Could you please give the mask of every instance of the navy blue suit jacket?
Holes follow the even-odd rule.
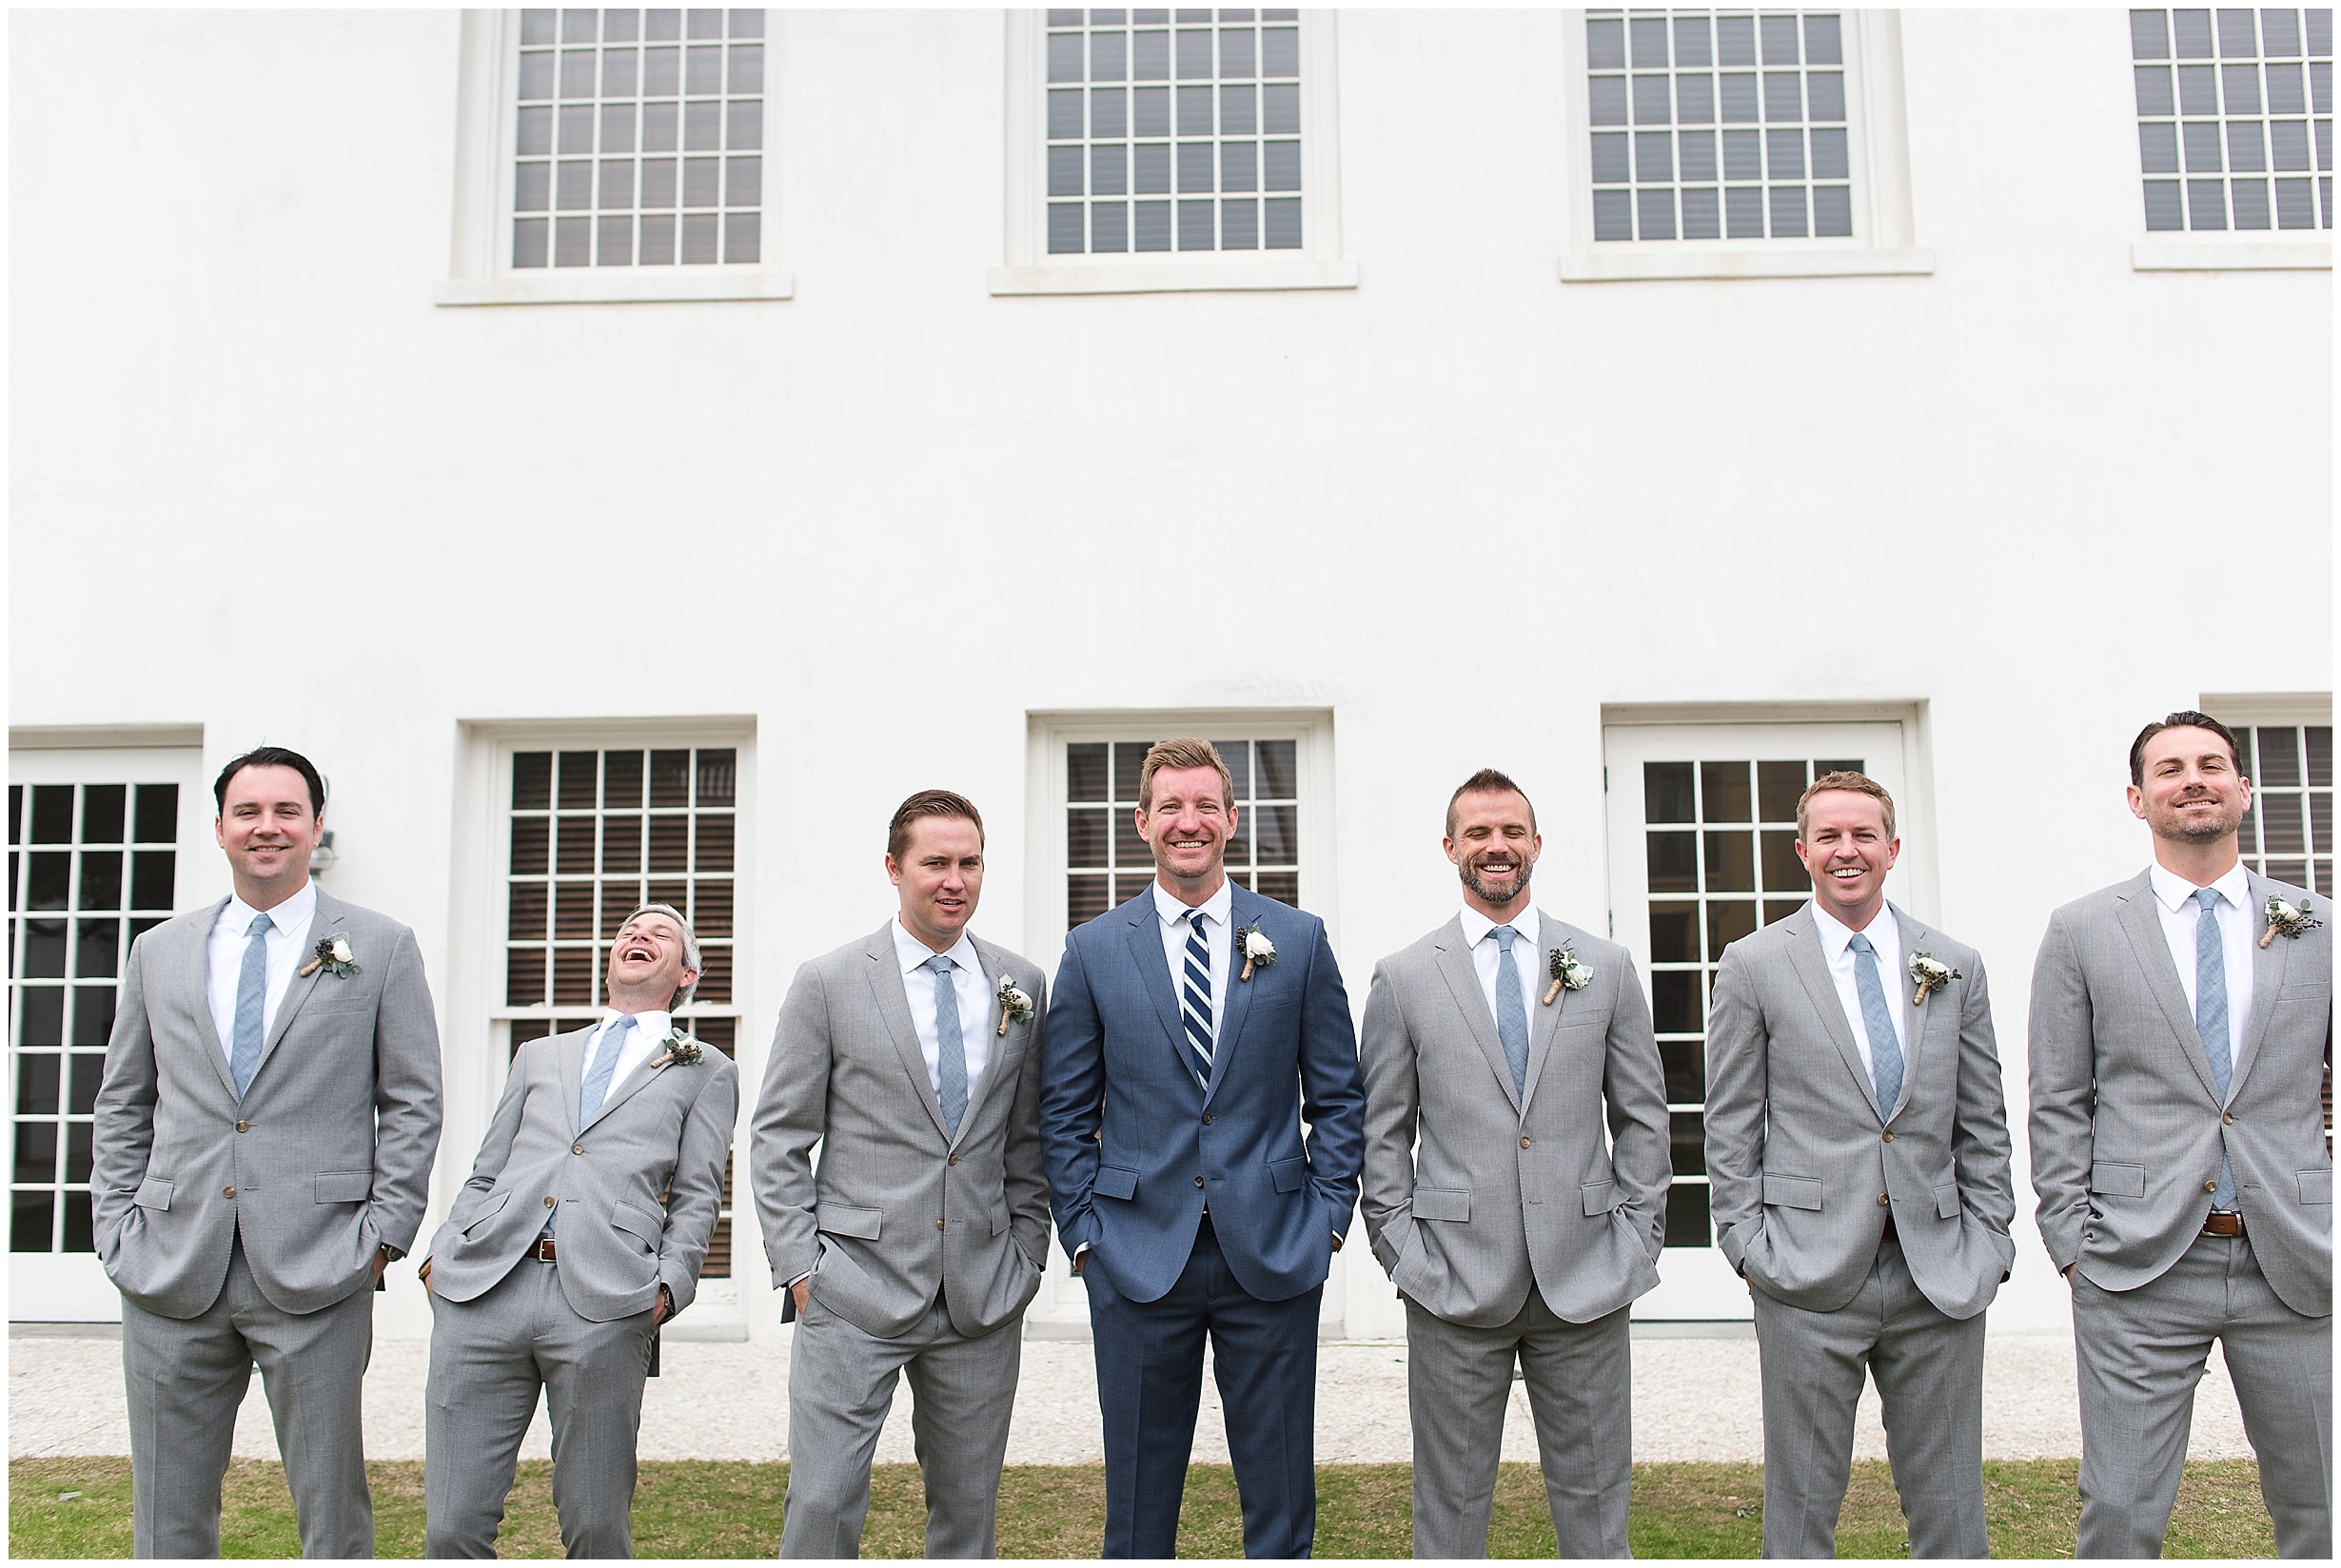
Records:
[[[1085,1267],[1103,1268],[1114,1288],[1132,1302],[1157,1301],[1176,1283],[1191,1253],[1207,1197],[1216,1237],[1238,1284],[1260,1301],[1286,1301],[1324,1283],[1333,1238],[1347,1236],[1360,1190],[1364,1098],[1350,1009],[1320,919],[1235,886],[1230,910],[1234,927],[1257,925],[1275,946],[1278,960],[1240,982],[1241,951],[1232,954],[1210,1082],[1201,1086],[1187,1066],[1180,1019],[1151,886],[1137,897],[1072,931],[1055,983],[1044,1036],[1041,1120],[1044,1159],[1059,1237],[1069,1252],[1093,1247]]]

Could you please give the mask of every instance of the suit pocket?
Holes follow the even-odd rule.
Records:
[[[1268,1168],[1274,1190],[1280,1193],[1297,1192],[1303,1189],[1308,1181],[1308,1169],[1306,1156],[1269,1162]]]
[[[1411,1212],[1415,1219],[1467,1223],[1469,1216],[1471,1190],[1467,1188],[1441,1188],[1417,1186],[1412,1194]]]
[[[143,1180],[133,1198],[134,1205],[156,1210],[168,1210],[171,1206],[175,1186],[171,1181],[151,1177]]]
[[[1813,1210],[1822,1209],[1822,1185],[1820,1179],[1766,1173],[1762,1178],[1762,1202],[1768,1205]]]
[[[993,1205],[990,1216],[990,1234],[996,1237],[1008,1229],[1012,1221],[1011,1211],[1004,1200]]]
[[[816,1231],[872,1241],[879,1237],[883,1210],[822,1202],[816,1205]]]
[[[1957,1218],[1961,1211],[1957,1186],[1954,1184],[1935,1186],[1934,1190],[1938,1217],[1948,1219]]]
[[[2147,1189],[2143,1165],[2113,1162],[2095,1162],[2092,1166],[2090,1190],[2095,1193],[2115,1197],[2143,1198]]]
[[[1129,1200],[1134,1196],[1138,1178],[1137,1170],[1101,1164],[1092,1186],[1093,1196]]]
[[[614,1205],[610,1222],[616,1228],[628,1232],[655,1250],[660,1244],[664,1227],[660,1222],[622,1203]]]
[[[1618,1206],[1614,1181],[1584,1184],[1582,1189],[1584,1213],[1589,1217],[1608,1213]]]
[[[363,1203],[369,1199],[373,1178],[372,1170],[318,1173],[314,1179],[314,1198],[318,1204]]]
[[[2331,990],[2330,982],[2303,982],[2279,988],[2278,1000],[2300,1000],[2322,1001],[2330,999]]]
[[[508,1204],[511,1194],[507,1191],[492,1195],[484,1201],[482,1207],[462,1229],[462,1234],[469,1236],[496,1215]]]
[[[2331,1169],[2297,1172],[2301,1204],[2330,1205],[2331,1202]]]

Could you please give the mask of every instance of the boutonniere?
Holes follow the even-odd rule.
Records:
[[[678,1031],[672,1031],[663,1042],[664,1050],[648,1064],[654,1069],[670,1065],[685,1067],[697,1065],[703,1059],[703,1046],[694,1038]]]
[[[1031,996],[1017,986],[1012,976],[1003,974],[995,998],[1001,1009],[999,1023],[995,1034],[1004,1037],[1012,1022],[1021,1022],[1033,1016],[1033,1005]]]
[[[362,972],[360,966],[353,961],[353,951],[345,934],[338,932],[318,941],[311,959],[296,972],[298,977],[305,978],[316,972],[321,967],[338,978],[355,977]]]
[[[1952,980],[1963,977],[1960,971],[1943,964],[1922,951],[1913,956],[1907,969],[1914,987],[1912,1005],[1920,1008],[1930,993],[1942,989]]]
[[[1235,933],[1244,960],[1239,981],[1249,981],[1256,967],[1273,966],[1277,960],[1277,952],[1273,944],[1257,924],[1238,928]]]
[[[2267,900],[2265,911],[2268,925],[2257,945],[2260,950],[2267,950],[2278,934],[2296,939],[2306,931],[2319,927],[2324,923],[2312,916],[2312,901],[2305,897],[2296,909],[2272,893]]]
[[[1591,980],[1594,971],[1574,954],[1572,942],[1566,942],[1560,948],[1548,951],[1548,971],[1551,981],[1542,999],[1542,1005],[1550,1006],[1564,990],[1583,990]]]

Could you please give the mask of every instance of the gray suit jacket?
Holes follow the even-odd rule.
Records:
[[[1906,972],[1880,977],[1903,1023],[1905,1076],[1891,1118],[1880,1118],[1872,1083],[1830,974],[1809,902],[1791,916],[1729,945],[1719,967],[1708,1025],[1705,1147],[1718,1244],[1734,1265],[1772,1297],[1810,1310],[1837,1311],[1853,1298],[1873,1265],[1890,1209],[1913,1281],[1939,1311],[1961,1321],[1985,1310],[2013,1264],[2011,1143],[1983,966],[1977,953],[1889,905],[1899,930]],[[1906,961],[1923,951],[1962,974],[1913,1008]]]
[[[738,1094],[737,1066],[710,1046],[693,1065],[673,1064],[663,1047],[610,1089],[599,1109],[580,1128],[578,1116],[585,1050],[598,1024],[522,1045],[470,1175],[431,1245],[431,1292],[455,1302],[471,1301],[502,1282],[538,1238],[556,1201],[559,1281],[571,1308],[588,1322],[607,1322],[652,1309],[659,1284],[668,1286],[678,1315],[690,1304],[718,1213]]]
[[[2317,1318],[2331,1313],[2331,1163],[2323,1133],[2319,1083],[2331,1045],[2331,926],[2254,949],[2251,1009],[2223,1108],[2157,914],[2148,874],[2143,873],[2059,909],[2052,917],[2034,971],[2030,1019],[2031,1153],[2040,1231],[2057,1268],[2074,1264],[2101,1289],[2128,1291],[2161,1276],[2198,1236],[2223,1148],[2232,1166],[2254,1256],[2272,1288],[2293,1311]],[[2252,873],[2248,878],[2255,936],[2266,933],[2266,902],[2272,892],[2298,908],[2310,894]],[[2332,920],[2331,901],[2320,901],[2320,918]]]
[[[954,1138],[948,1136],[913,1019],[889,925],[800,968],[784,1003],[753,1123],[751,1174],[776,1284],[813,1271],[809,1289],[827,1308],[874,1336],[890,1339],[910,1329],[944,1287],[954,1326],[965,1336],[987,1332],[1019,1316],[1037,1291],[1049,1239],[1049,1206],[1039,1147],[1039,1078],[1047,993],[1038,966],[979,938],[974,940],[990,990],[1006,974],[1033,999],[1033,1013],[988,1039],[989,1061]],[[794,1316],[794,1303],[784,1291],[783,1319]],[[811,1162],[815,1144],[823,1146],[817,1172]]]
[[[1525,1095],[1516,1088],[1458,918],[1376,966],[1359,1046],[1367,1097],[1362,1211],[1375,1253],[1403,1293],[1440,1318],[1474,1326],[1503,1325],[1519,1313],[1533,1284],[1558,1317],[1582,1323],[1611,1313],[1655,1286],[1670,1168],[1664,1079],[1647,1007],[1626,951],[1539,911],[1542,948],[1568,944],[1592,972],[1589,984],[1542,1007],[1543,988],[1529,998],[1529,1054]]]
[[[110,1279],[143,1310],[186,1319],[207,1310],[224,1285],[237,1232],[263,1295],[287,1313],[314,1312],[369,1285],[377,1245],[409,1248],[420,1225],[442,1121],[439,1045],[433,1008],[413,932],[384,916],[320,892],[303,951],[332,934],[345,934],[361,972],[344,979],[321,969],[289,983],[246,1095],[239,1101],[207,999],[209,933],[227,900],[169,920],[137,938],[128,960],[95,1112],[91,1186],[97,1253]]]

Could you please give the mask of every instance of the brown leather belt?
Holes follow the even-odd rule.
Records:
[[[552,1236],[541,1236],[523,1256],[529,1258],[548,1263],[557,1262],[556,1241]]]
[[[2202,1234],[2220,1237],[2243,1237],[2246,1233],[2243,1218],[2240,1213],[2214,1211],[2208,1214],[2202,1228]]]

